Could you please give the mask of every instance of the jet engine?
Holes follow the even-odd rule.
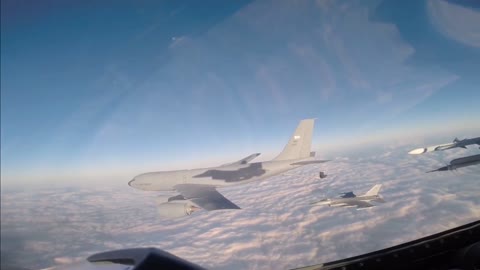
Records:
[[[176,218],[190,215],[195,211],[199,209],[199,208],[188,202],[182,203],[177,202],[173,203],[168,202],[166,203],[162,203],[158,205],[158,212],[161,217],[170,218]]]

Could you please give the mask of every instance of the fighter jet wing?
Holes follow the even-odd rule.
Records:
[[[239,165],[246,164],[252,160],[260,155],[260,153],[254,153],[238,161],[231,163],[221,165],[221,167],[226,166],[235,165]]]
[[[340,206],[345,207],[350,207],[355,206],[358,208],[356,209],[365,208],[373,207],[374,205],[369,203],[365,201],[357,200],[359,201],[344,202],[346,203]]]
[[[241,209],[239,207],[219,193],[214,186],[209,185],[193,184],[181,184],[174,186],[175,190],[185,197],[184,198],[191,201],[196,204],[200,207],[204,209],[209,211],[213,210],[226,209]]]

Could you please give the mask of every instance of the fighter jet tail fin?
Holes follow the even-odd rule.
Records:
[[[292,136],[290,138],[287,144],[282,151],[274,160],[292,160],[306,158],[311,157],[311,146],[314,124],[315,119],[304,119],[306,120],[301,120]]]
[[[373,186],[370,190],[365,193],[365,196],[373,196],[378,195],[379,192],[381,188],[381,184],[376,184],[378,185]]]

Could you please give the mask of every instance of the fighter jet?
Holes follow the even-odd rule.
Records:
[[[356,196],[352,191],[339,194],[342,196],[335,198],[329,198],[323,199],[319,201],[311,203],[313,205],[325,205],[343,207],[355,207],[358,209],[367,208],[375,206],[374,204],[368,203],[372,201],[382,203],[386,201],[379,195],[379,191],[381,187],[381,184],[376,184],[378,185],[373,186],[369,191],[362,195]]]
[[[408,153],[412,155],[416,155],[435,151],[441,151],[454,148],[466,148],[467,145],[471,145],[475,144],[480,145],[480,137],[475,137],[477,138],[466,139],[460,140],[456,138],[455,138],[452,143],[443,144],[434,146],[431,146],[423,148],[419,148],[412,150]]]
[[[429,171],[427,173],[433,172],[440,171],[457,170],[456,169],[464,167],[473,165],[480,164],[480,154],[476,154],[478,155],[474,155],[455,159],[451,160],[449,165],[439,168],[435,170]]]
[[[146,173],[136,176],[128,183],[131,187],[147,191],[167,191],[174,192],[173,196],[169,195],[159,197],[159,215],[171,218],[189,215],[198,210],[236,209],[240,208],[217,191],[219,187],[244,184],[265,179],[305,165],[326,162],[321,160],[315,160],[311,151],[311,144],[314,125],[314,119],[305,119],[300,122],[281,153],[271,161],[249,163],[260,154],[258,152],[236,162],[222,165],[218,167],[184,170],[153,172]]]

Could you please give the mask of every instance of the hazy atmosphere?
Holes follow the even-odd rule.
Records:
[[[78,261],[96,252],[119,248],[155,246],[211,269],[285,269],[334,260],[377,250],[480,219],[480,164],[451,171],[425,173],[446,165],[453,159],[480,153],[478,145],[415,156],[406,154],[412,149],[480,136],[480,76],[480,5],[474,1],[433,0],[419,1],[269,1],[117,1],[113,4],[93,1],[26,1],[4,0],[1,6],[1,265],[37,269]],[[330,162],[310,165],[254,183],[218,189],[242,210],[200,211],[181,219],[165,220],[157,215],[155,193],[136,190],[126,184],[136,175],[144,172],[218,166],[258,152],[262,154],[255,161],[269,160],[281,151],[299,120],[316,117],[312,146],[317,158]],[[375,184],[383,184],[381,193],[387,202],[364,211],[308,205],[313,201],[351,191],[362,194]],[[329,175],[324,180],[315,177],[323,170]]]

